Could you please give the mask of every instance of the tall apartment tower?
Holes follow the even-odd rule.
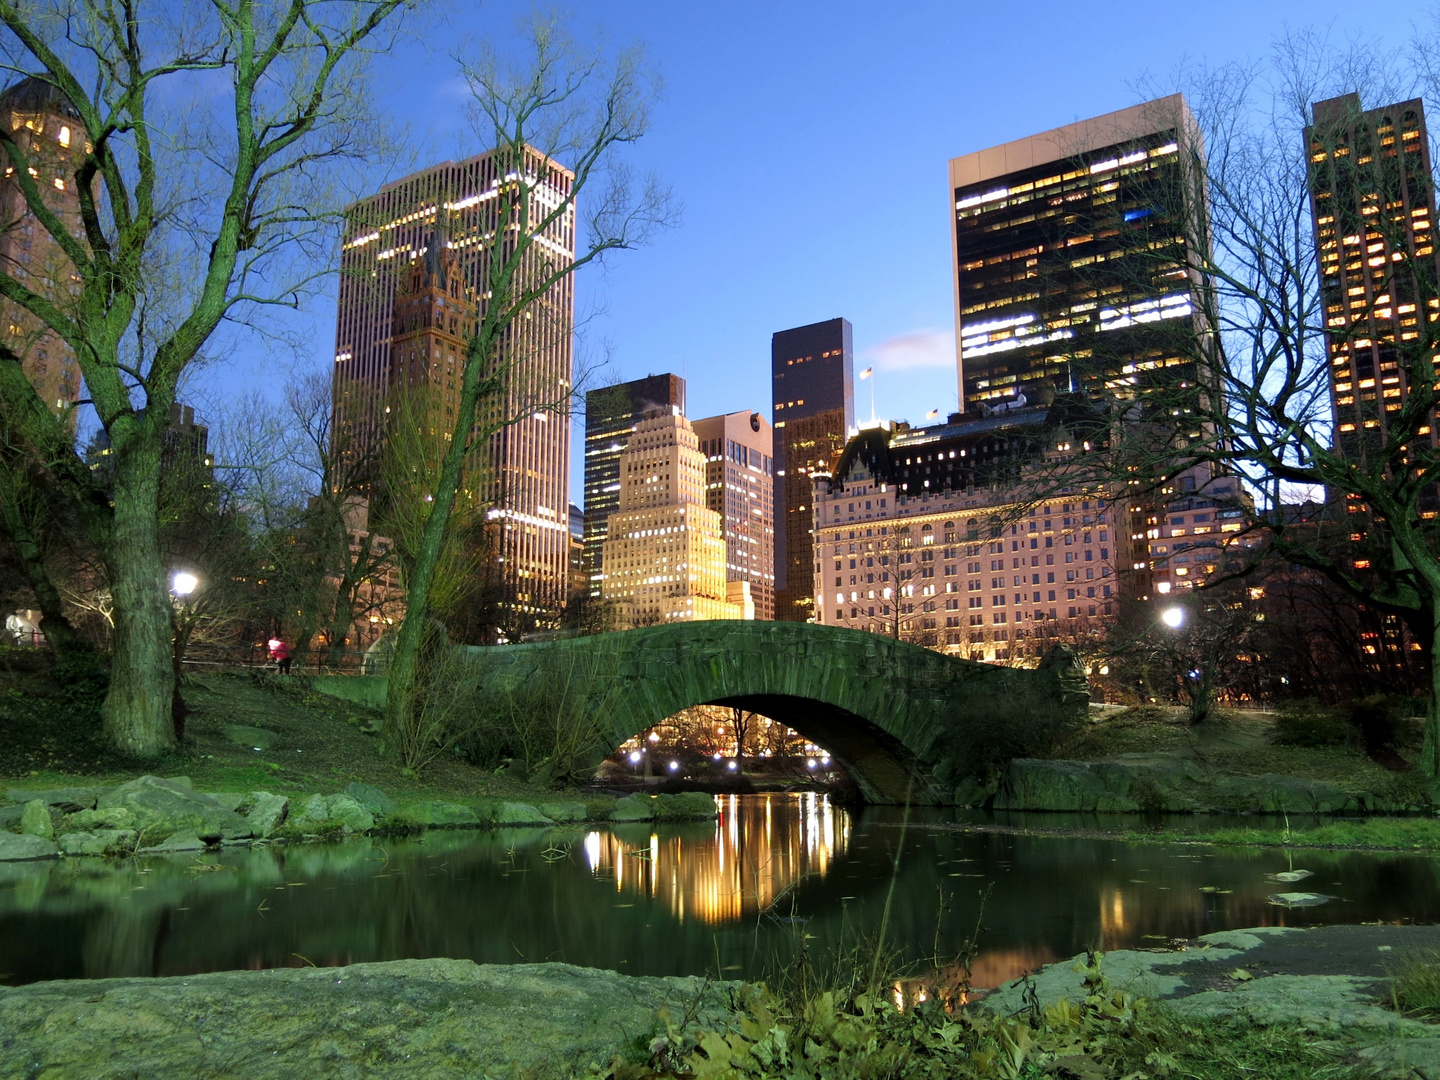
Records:
[[[407,332],[394,326],[397,289],[414,262],[431,258],[432,244],[444,245],[451,257],[461,290],[483,316],[488,264],[495,243],[501,220],[519,200],[530,198],[537,211],[568,196],[573,174],[538,152],[528,148],[521,163],[499,150],[431,167],[385,186],[380,192],[349,207],[342,244],[334,372],[334,414],[344,453],[356,462],[375,461],[385,436],[385,407],[397,378],[395,340]],[[485,489],[478,492],[495,532],[495,565],[505,602],[518,617],[549,622],[564,604],[568,579],[568,473],[569,425],[561,412],[572,384],[573,283],[567,276],[530,308],[505,336],[502,361],[511,371],[505,398],[484,403],[491,419],[515,421],[499,427],[478,450]],[[566,265],[574,259],[575,225],[573,209],[538,238],[530,257]],[[445,346],[441,356],[430,356],[430,377],[448,381],[448,339],[436,333],[430,347]]]
[[[604,545],[603,599],[615,604],[622,625],[633,627],[687,621],[746,617],[743,589],[727,588],[725,542],[721,532],[721,515],[705,505],[706,462],[691,424],[676,410],[652,409],[636,427],[620,458],[620,509],[610,516],[608,535]]]
[[[1198,334],[1198,283],[1187,267],[1187,246],[1198,233],[1192,216],[1205,211],[1186,198],[1189,153],[1199,147],[1199,130],[1182,96],[1177,94],[950,160],[949,173],[954,215],[953,245],[959,390],[963,410],[1036,401],[1040,388],[1127,397],[1155,388],[1197,384],[1194,343],[1177,346],[1175,334]]]
[[[72,229],[79,229],[79,202],[74,179],[75,157],[83,151],[83,129],[74,106],[55,87],[38,78],[24,78],[0,93],[0,118],[40,189],[44,192],[47,205]],[[48,231],[36,221],[15,179],[14,165],[6,163],[0,187],[0,267],[25,286],[45,296],[67,296],[74,267]],[[73,424],[73,408],[79,397],[81,379],[77,362],[68,345],[28,312],[7,301],[0,301],[0,318],[6,345],[21,357],[22,370],[46,406],[58,415],[69,414]]]
[[[1206,205],[1191,196],[1201,186],[1192,171],[1204,155],[1200,131],[1182,95],[1176,94],[950,160],[949,175],[954,217],[953,244],[959,393],[964,414],[973,417],[1025,408],[1056,392],[1151,402],[1141,415],[1175,426],[1181,438],[1199,438],[1198,395],[1215,393],[1210,366],[1197,361],[1214,340],[1204,320],[1203,283],[1193,271]],[[1157,537],[1171,499],[1232,497],[1239,486],[1205,467],[1170,477],[1158,471],[1143,494],[1127,501],[1125,527],[1132,538]],[[1166,545],[1156,545],[1145,560],[1143,543],[1136,563],[1123,568],[1125,593],[1136,599],[1151,600],[1170,556]]]
[[[772,337],[772,399],[774,423],[773,457],[776,471],[775,618],[782,621],[808,621],[814,614],[813,518],[811,473],[833,469],[854,426],[852,327],[847,319],[839,318],[774,333]]]
[[[650,409],[685,412],[685,381],[674,374],[661,374],[587,392],[585,401],[584,488],[584,567],[590,597],[598,598],[602,596],[604,543],[608,534],[608,519],[620,506],[620,457],[629,438]]]
[[[758,412],[742,411],[697,420],[692,424],[706,462],[706,506],[720,514],[726,547],[726,580],[748,582],[757,620],[774,619],[774,555],[775,537],[773,443],[772,428]]]
[[[1440,267],[1435,244],[1435,196],[1423,102],[1419,98],[1366,111],[1355,93],[1315,103],[1306,136],[1310,167],[1310,186],[1330,357],[1329,366],[1336,445],[1346,457],[1363,464],[1371,448],[1386,444],[1393,415],[1401,410],[1414,371],[1422,369],[1428,382],[1432,371],[1430,355],[1421,355],[1424,320],[1440,317]],[[1432,416],[1427,437],[1433,446],[1437,437]]]

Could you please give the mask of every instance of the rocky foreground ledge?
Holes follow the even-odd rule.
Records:
[[[293,1080],[298,1077],[357,1078],[567,1077],[649,1041],[662,1007],[677,1014],[693,1004],[699,1024],[716,1029],[726,1022],[732,984],[707,982],[699,978],[646,978],[560,964],[481,966],[467,960],[431,959],[361,964],[346,967],[224,972],[185,977],[58,981],[0,990],[0,1076],[74,1080],[192,1077],[220,1080]]]
[[[699,1030],[723,1030],[739,1021],[730,1008],[737,983],[713,983],[697,978],[636,977],[561,964],[481,966],[465,960],[427,959],[324,968],[223,972],[184,977],[63,981],[0,989],[0,1077],[40,1077],[57,1080],[205,1077],[213,1080],[392,1077],[430,1080],[556,1078],[580,1075],[619,1056],[643,1060],[651,1037],[665,1028],[659,1012],[690,1015]],[[1440,1028],[1384,1008],[1392,958],[1440,946],[1440,927],[1334,926],[1309,929],[1263,928],[1211,934],[1175,950],[1127,950],[1105,954],[1101,968],[1112,987],[1162,1002],[1179,1014],[1199,1020],[1226,1018],[1302,1030],[1334,1046],[1337,1060],[1358,1064],[1367,1076],[1389,1080],[1440,1080]],[[1030,994],[1042,1009],[1063,997],[1078,1003],[1085,995],[1082,956],[1042,968],[1029,984],[1013,981],[983,999],[984,1009],[1024,1016]]]

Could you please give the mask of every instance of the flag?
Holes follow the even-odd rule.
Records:
[[[934,419],[938,418],[939,414],[939,409],[935,409],[927,412],[927,419]]]
[[[873,367],[868,367],[859,374],[859,379],[866,379],[873,375]]]

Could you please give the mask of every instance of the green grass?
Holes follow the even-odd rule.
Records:
[[[1168,829],[1119,833],[1116,837],[1130,841],[1160,843],[1186,842],[1230,846],[1369,849],[1373,850],[1426,851],[1440,850],[1440,819],[1416,817],[1412,818],[1374,818],[1363,821],[1342,821],[1301,829],[1277,829],[1241,828],[1206,830],[1182,830]]]
[[[43,671],[0,671],[0,790],[119,784],[142,774],[189,777],[197,790],[219,792],[267,791],[293,798],[340,791],[352,780],[375,785],[400,803],[431,798],[464,801],[486,798],[532,803],[566,798],[564,793],[541,789],[510,776],[476,768],[454,757],[440,758],[416,779],[379,754],[374,733],[380,717],[365,707],[310,691],[304,683],[271,676],[253,679],[246,673],[187,674],[182,690],[190,708],[184,745],[161,759],[139,762],[114,755],[101,739],[98,703],[68,694]],[[277,736],[272,746],[259,751],[226,738],[226,727],[238,724],[267,729]]]
[[[1392,978],[1391,1001],[1396,1011],[1424,1019],[1440,1018],[1440,953],[1433,951],[1419,951],[1402,957],[1390,972]]]

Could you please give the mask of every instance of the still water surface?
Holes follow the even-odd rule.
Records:
[[[341,964],[412,957],[460,957],[483,963],[558,961],[652,975],[715,973],[734,978],[759,977],[803,944],[819,955],[877,927],[893,879],[888,939],[912,958],[933,953],[956,950],[976,926],[981,894],[989,890],[973,983],[987,987],[1083,949],[1144,946],[1234,927],[1373,921],[1440,922],[1440,860],[1416,855],[1217,849],[955,832],[943,826],[982,815],[948,810],[901,811],[876,807],[854,814],[831,807],[822,795],[722,796],[719,821],[686,827],[432,832],[424,840],[358,840],[331,846],[237,848],[201,856],[0,864],[0,983],[14,985],[55,978],[190,974],[210,970]],[[1299,890],[1332,896],[1316,908],[1284,909],[1268,903],[1271,894]],[[1266,876],[1299,868],[1314,874],[1300,884],[1277,884]],[[1028,823],[1086,825],[1074,815],[1026,816]]]

